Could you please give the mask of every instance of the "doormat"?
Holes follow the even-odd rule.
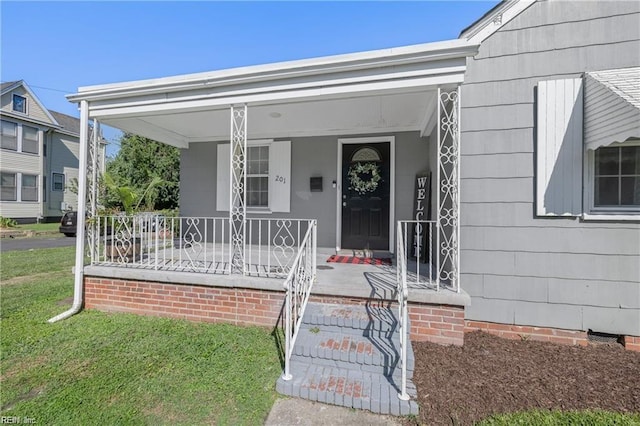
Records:
[[[392,262],[390,258],[379,258],[361,257],[349,256],[331,255],[327,260],[328,263],[356,264],[381,265],[391,265]]]

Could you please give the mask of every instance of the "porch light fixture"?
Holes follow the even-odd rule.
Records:
[[[275,118],[279,118],[283,115],[281,113],[277,112],[270,112],[269,115],[270,117]]]

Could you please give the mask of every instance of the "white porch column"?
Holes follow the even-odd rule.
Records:
[[[229,273],[240,273],[244,274],[245,270],[244,262],[245,258],[246,201],[246,164],[247,142],[247,105],[240,106],[230,106],[231,120],[230,145],[230,195],[229,214],[230,236],[229,269]]]
[[[438,227],[436,235],[437,258],[437,285],[439,290],[441,281],[456,291],[460,292],[459,277],[459,246],[460,224],[459,220],[460,206],[460,95],[461,87],[457,85],[455,89],[448,91],[438,88],[437,134],[438,140],[438,160],[436,176],[437,223]]]
[[[88,102],[83,99],[80,103],[79,173],[78,174],[78,199],[77,222],[75,263],[74,276],[74,299],[72,307],[67,311],[60,314],[48,320],[51,323],[65,319],[81,310],[83,302],[83,273],[84,265],[86,210],[87,191],[88,161],[89,142],[88,134],[89,130],[88,125]]]

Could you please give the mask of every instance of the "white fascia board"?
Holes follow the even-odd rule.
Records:
[[[207,90],[205,94],[201,91],[193,91],[169,98],[166,94],[151,96],[141,96],[113,101],[94,101],[90,106],[90,111],[158,104],[162,104],[220,98],[265,94],[273,92],[284,93],[299,90],[335,87],[368,82],[376,83],[377,82],[415,79],[417,77],[456,75],[463,76],[467,67],[462,59],[459,64],[449,64],[449,66],[426,70],[410,71],[345,78],[339,78],[328,80],[266,86],[254,88],[240,88],[233,90],[226,90],[222,88]]]
[[[99,118],[116,116],[120,117],[152,115],[162,113],[209,110],[218,108],[222,109],[232,104],[248,104],[259,105],[290,101],[310,100],[324,97],[329,98],[366,92],[377,93],[385,91],[432,86],[444,86],[461,84],[464,78],[463,74],[452,74],[454,75],[434,76],[386,82],[376,82],[328,87],[323,87],[282,92],[252,94],[186,101],[156,103],[148,105],[122,106],[117,108],[94,106],[90,112],[90,116]]]
[[[465,39],[471,43],[480,44],[518,15],[537,1],[535,0],[507,0],[500,5],[489,15],[484,17],[460,35],[460,39]]]
[[[436,61],[451,58],[464,58],[475,55],[479,46],[466,40],[457,39],[446,41],[357,53],[237,68],[204,73],[103,85],[80,87],[78,93],[66,96],[73,103],[84,99],[89,100],[116,98],[147,94],[162,93],[233,84],[253,83],[257,82],[350,71],[362,69],[392,67],[411,63]]]

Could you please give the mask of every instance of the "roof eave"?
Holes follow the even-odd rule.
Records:
[[[148,95],[188,90],[196,88],[263,82],[299,77],[328,74],[347,71],[376,68],[387,68],[410,63],[428,62],[448,59],[468,57],[476,54],[479,46],[477,43],[457,39],[452,40],[380,50],[269,64],[163,78],[93,86],[81,87],[77,93],[66,96],[70,102],[102,100],[131,96]]]

